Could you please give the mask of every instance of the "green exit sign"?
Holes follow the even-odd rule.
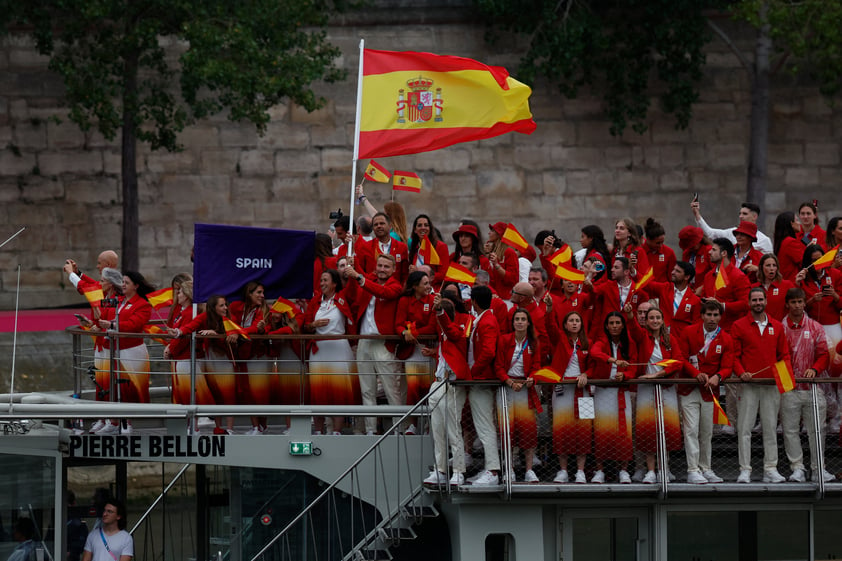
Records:
[[[297,456],[307,456],[312,455],[312,442],[289,442],[289,451],[290,455]]]

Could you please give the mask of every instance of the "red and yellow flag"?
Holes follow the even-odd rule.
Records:
[[[364,173],[364,177],[378,183],[388,183],[392,177],[389,171],[372,159],[369,162]]]
[[[466,324],[465,327],[464,335],[466,339],[470,338],[472,333],[473,323],[473,316],[468,316],[468,319]]]
[[[715,284],[715,290],[720,290],[728,285],[728,280],[724,270],[725,268],[721,265],[720,265],[716,276],[714,286]]]
[[[385,157],[437,150],[457,143],[489,138],[510,132],[530,134],[537,128],[527,104],[532,89],[510,77],[505,68],[486,65],[472,59],[419,52],[399,52],[365,49],[361,68],[363,76],[358,158]]]
[[[829,250],[821,257],[812,263],[811,266],[816,270],[821,270],[831,266],[837,255],[839,248],[838,244],[836,247]]]
[[[636,282],[633,288],[634,291],[638,291],[643,289],[654,277],[654,268],[650,266],[649,270]]]
[[[713,409],[713,423],[720,425],[731,425],[731,424],[724,410],[721,406],[716,396],[711,391],[712,395],[714,408]]]
[[[444,280],[464,284],[473,285],[476,280],[476,274],[465,267],[456,263],[451,262],[445,274]]]
[[[535,372],[532,376],[533,379],[539,382],[543,382],[556,383],[560,381],[561,377],[556,371],[549,367],[545,367]]]
[[[507,245],[522,252],[527,249],[528,249],[529,245],[528,241],[523,237],[513,224],[509,223],[502,237],[501,241]]]
[[[291,301],[281,297],[278,297],[271,307],[270,311],[282,314],[287,314],[293,317],[296,305]]]
[[[569,264],[572,259],[572,250],[570,246],[565,244],[564,247],[560,248],[549,257],[549,261],[553,264],[557,266],[563,264]]]
[[[658,366],[666,369],[667,368],[674,365],[679,364],[682,362],[680,360],[672,359],[665,359],[655,363],[655,366]]]
[[[559,264],[556,269],[555,276],[558,278],[579,284],[584,283],[585,275],[584,273],[565,264]]]
[[[247,334],[243,328],[229,318],[223,318],[223,323],[226,335],[240,335],[246,339],[250,339]]]
[[[147,299],[154,309],[158,309],[165,306],[171,306],[173,302],[173,291],[172,287],[168,287],[152,292],[147,295]]]
[[[795,377],[790,361],[782,360],[777,362],[772,368],[773,373],[779,393],[783,394],[791,390],[795,387]]]
[[[392,177],[393,187],[393,191],[405,191],[419,193],[422,187],[422,180],[416,173],[404,171],[395,170]]]
[[[427,236],[422,238],[419,249],[419,253],[422,257],[426,265],[438,265],[441,263],[441,259],[434,246],[429,240]]]
[[[167,334],[167,330],[158,325],[154,324],[148,324],[143,327],[143,333],[154,334]],[[153,340],[161,344],[167,345],[167,340],[160,338],[153,338]]]
[[[83,289],[84,295],[91,306],[96,308],[100,307],[101,301],[104,297],[104,293],[100,285],[91,285]]]

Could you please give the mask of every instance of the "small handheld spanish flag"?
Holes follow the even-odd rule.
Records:
[[[556,269],[555,276],[561,279],[580,284],[584,282],[585,274],[581,271],[570,267],[565,264],[559,264]]]
[[[720,265],[716,276],[714,286],[715,284],[715,290],[720,290],[728,285],[728,280],[725,274],[724,267]]]
[[[827,252],[821,257],[812,263],[811,266],[816,270],[821,270],[831,266],[835,259],[839,249],[838,244],[836,247],[831,249]]]
[[[223,324],[225,331],[225,335],[239,335],[243,337],[248,340],[249,338],[244,329],[237,324],[229,318],[223,318]]]
[[[795,386],[795,378],[791,363],[785,359],[780,361],[776,362],[772,368],[773,373],[779,393],[782,394],[792,390]]]
[[[450,263],[450,264],[445,274],[444,280],[464,284],[473,285],[476,280],[476,274],[471,272],[470,270],[456,263]]]
[[[560,381],[561,377],[556,371],[549,367],[545,367],[535,372],[532,376],[533,379],[539,382],[556,383]]]
[[[173,303],[173,291],[172,287],[168,287],[152,292],[147,295],[147,299],[154,309],[158,309],[165,306],[171,306]]]
[[[468,319],[466,324],[465,325],[464,335],[466,339],[470,338],[472,334],[473,324],[473,316],[468,316]]]
[[[654,268],[650,266],[649,270],[635,283],[633,290],[636,291],[642,290],[654,277]]]
[[[272,306],[270,311],[273,312],[283,314],[293,315],[296,308],[296,305],[292,302],[279,296]]]
[[[731,425],[731,424],[724,410],[721,406],[718,399],[713,392],[713,390],[711,390],[713,401],[714,408],[713,409],[713,423],[720,425]]]
[[[565,244],[564,247],[560,248],[549,257],[549,261],[553,264],[557,266],[563,264],[569,264],[572,259],[572,250],[570,246]]]
[[[167,334],[167,330],[158,325],[152,324],[148,324],[143,327],[143,332],[146,333],[155,335],[158,334]],[[153,338],[154,341],[164,345],[168,344],[166,340],[161,338]]]
[[[527,249],[528,249],[529,245],[528,241],[523,237],[513,224],[509,223],[506,228],[502,237],[501,241],[507,245],[522,252]]]
[[[676,364],[680,364],[681,362],[680,360],[672,359],[665,359],[655,363],[655,366],[658,366],[663,368],[667,368]]]
[[[369,163],[364,173],[364,177],[378,183],[388,183],[392,177],[388,170],[372,159]]]
[[[100,286],[92,285],[84,289],[84,296],[91,306],[96,308],[100,307],[101,301],[104,297],[104,293]]]
[[[393,190],[398,191],[405,191],[419,193],[422,187],[422,180],[416,173],[403,171],[394,170],[392,178]]]
[[[421,241],[419,249],[419,253],[423,259],[425,264],[430,265],[438,265],[441,263],[441,259],[434,246],[429,240],[427,236],[424,236]]]

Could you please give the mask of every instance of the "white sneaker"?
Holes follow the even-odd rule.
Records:
[[[655,472],[656,471],[648,470],[642,480],[643,483],[648,484],[653,484],[657,483],[657,476]]]
[[[423,480],[423,484],[434,485],[443,485],[447,483],[447,479],[446,474],[441,472],[437,470],[433,470],[428,477]]]
[[[749,470],[740,470],[740,473],[736,481],[738,483],[751,483],[751,471]]]
[[[488,470],[483,471],[478,478],[473,482],[473,485],[478,486],[495,486],[499,484],[499,476]]]
[[[542,463],[542,462],[538,456],[536,454],[533,458],[533,468],[536,467],[540,466]]]
[[[101,420],[98,420],[90,427],[89,432],[91,434],[97,433],[99,431],[104,428],[106,424],[104,420],[100,419]]]
[[[728,435],[732,436],[736,434],[736,432],[733,426],[729,425],[722,425],[721,428],[721,434]]]
[[[368,436],[376,436],[376,432],[374,431],[367,431],[366,434]]]
[[[533,470],[527,470],[525,473],[524,478],[524,482],[529,483],[535,483],[540,482],[540,480],[537,476]]]
[[[200,429],[196,428],[196,429],[193,428],[188,426],[187,429],[187,436],[198,436],[202,435]]]
[[[676,480],[676,476],[669,470],[668,471],[668,478],[669,482],[673,482]]]
[[[765,483],[779,483],[784,482],[787,480],[774,468],[764,470],[763,481]]]
[[[837,478],[825,469],[822,469],[821,472],[823,480],[825,483],[833,481]],[[818,470],[812,470],[812,478],[811,478],[813,482],[817,482],[817,477],[819,473]]]
[[[562,469],[557,472],[556,476],[553,481],[556,483],[567,483],[569,480],[568,474],[567,470],[563,469]]]
[[[635,482],[643,482],[644,477],[646,472],[642,469],[637,469],[631,477],[631,480]]]
[[[332,431],[332,435],[335,436],[342,436],[342,433],[339,431]],[[262,434],[262,431],[259,431],[259,428],[258,430],[258,434]]]
[[[618,479],[619,483],[624,484],[628,484],[632,483],[632,479],[629,474],[626,470],[620,470],[618,474]]]
[[[410,424],[410,426],[406,429],[405,434],[406,435],[416,435],[417,431],[416,427],[414,424]]]
[[[467,482],[472,484],[481,477],[484,473],[484,471],[481,471],[466,479]]]
[[[707,478],[704,477],[703,474],[697,471],[689,471],[687,474],[687,483],[692,484],[707,484],[708,482]]]
[[[594,474],[591,480],[591,483],[600,484],[604,483],[605,481],[605,475],[603,471],[601,470],[597,470]]]
[[[211,427],[215,426],[215,424],[214,420],[208,417],[199,417],[198,422],[198,426],[201,427]]]
[[[513,484],[517,481],[515,473],[511,472],[507,472],[509,473],[504,474],[502,478],[502,482],[505,483],[510,479]]]
[[[252,436],[258,435],[260,434],[260,430],[257,426],[253,426],[250,430],[245,433],[245,435]]]
[[[707,470],[701,473],[709,483],[722,483],[724,480],[711,470]]]
[[[121,433],[126,435],[134,433],[133,432],[133,427],[131,423],[127,423],[126,427],[121,430]]]
[[[459,486],[464,485],[465,482],[464,473],[454,472],[449,482],[449,486]]]
[[[576,474],[575,475],[575,483],[579,484],[583,484],[588,482],[587,481],[585,473],[581,470],[577,470]]]
[[[788,479],[791,482],[795,482],[802,483],[806,482],[806,478],[804,470],[800,468],[796,468],[791,474]]]
[[[96,435],[116,435],[120,434],[120,426],[107,422],[101,429],[97,431]]]

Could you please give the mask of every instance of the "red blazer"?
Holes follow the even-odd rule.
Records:
[[[814,225],[809,234],[804,234],[803,232],[797,233],[797,237],[801,241],[805,248],[814,243],[822,248],[826,253],[828,249],[827,244],[826,231],[818,225]]]
[[[751,265],[758,266],[763,253],[752,246],[747,255],[740,264],[740,270],[745,273],[751,283],[757,282],[757,276],[756,272],[747,273],[745,270],[746,266]]]
[[[766,310],[767,314],[778,321],[782,321],[787,312],[785,306],[785,297],[788,290],[795,287],[794,282],[787,280],[773,281],[766,291],[766,297],[767,301]],[[755,282],[751,287],[759,287],[763,286],[759,282]]]
[[[684,250],[682,260],[689,263],[693,263],[695,270],[695,274],[691,284],[694,289],[703,286],[705,278],[712,267],[709,258],[709,251],[712,246],[702,244],[696,252],[689,250]]]
[[[280,356],[281,350],[284,345],[289,345],[299,358],[304,358],[302,355],[302,349],[300,341],[280,340],[270,340],[266,340],[267,348],[267,355],[276,358]],[[267,324],[268,329],[267,334],[272,335],[291,335],[295,333],[291,325],[282,326],[276,329],[272,329],[272,324]],[[293,320],[298,326],[298,332],[301,333],[305,319],[304,313],[296,306],[293,312]]]
[[[470,343],[473,347],[474,364],[470,367],[471,379],[495,379],[494,363],[496,355],[496,348],[499,331],[497,322],[490,310],[487,310],[474,320],[470,336]]]
[[[748,299],[751,284],[745,274],[735,267],[733,263],[729,263],[724,273],[728,281],[726,286],[718,290],[715,287],[715,281],[718,274],[718,268],[711,270],[704,280],[703,297],[712,297],[725,304],[725,311],[720,326],[728,332],[733,322],[747,314],[749,308]]]
[[[643,245],[647,259],[653,270],[653,280],[661,282],[669,282],[671,277],[671,273],[677,261],[675,253],[669,246],[662,245],[659,251],[652,249],[645,243]]]
[[[173,360],[185,360],[190,358],[190,344],[188,340],[184,338],[175,338],[170,340],[167,346]],[[174,318],[173,325],[171,327],[183,330],[183,327],[189,324],[193,319],[193,306],[189,306],[185,309],[181,309],[179,313]],[[201,350],[197,348],[197,358],[202,356]]]
[[[585,292],[577,293],[570,297],[563,293],[557,294],[551,294],[553,305],[552,313],[546,321],[555,321],[557,329],[561,330],[564,318],[569,312],[574,311],[578,312],[582,316],[586,332],[590,329],[592,322],[593,309],[592,302],[592,294]],[[542,300],[539,305],[545,310],[547,305]]]
[[[547,319],[546,313],[544,307],[540,306],[532,299],[524,308],[530,316],[538,342],[542,352],[545,352],[550,346],[547,330],[545,323]],[[501,329],[501,333],[513,333],[512,320],[517,307],[512,307],[508,312],[508,317],[505,329]]]
[[[436,314],[436,323],[440,337],[441,353],[446,363],[454,373],[457,379],[466,380],[471,379],[471,371],[467,364],[468,332],[469,327],[474,319],[468,314],[456,313],[453,321],[442,311]]]
[[[207,320],[207,312],[198,315],[185,325],[179,328],[181,332],[182,337],[191,333],[204,330],[211,329]],[[203,349],[207,352],[210,348],[214,348],[228,356],[232,361],[234,360],[233,349],[228,345],[224,339],[202,339]],[[224,335],[224,332],[220,333]]]
[[[395,323],[398,301],[402,292],[402,287],[392,276],[382,285],[377,282],[375,275],[371,274],[365,274],[365,286],[360,287],[359,282],[354,280],[349,280],[346,290],[346,294],[352,305],[353,317],[355,321],[357,333],[361,332],[362,321],[365,315],[367,307],[372,298],[376,298],[374,310],[374,318],[378,331],[382,335],[395,335]],[[396,345],[396,341],[386,341],[386,347],[390,352],[394,352]]]
[[[573,350],[573,345],[564,332],[550,332],[550,339],[552,346],[553,344],[552,361],[551,366],[554,371],[563,377],[571,358]],[[589,376],[591,367],[590,355],[589,350],[584,350],[581,346],[577,346],[577,355],[579,364],[580,372]]]
[[[840,297],[839,301],[834,301],[832,296],[823,295],[820,300],[807,304],[807,313],[810,318],[823,325],[831,325],[840,322],[840,310],[842,310],[842,272],[834,268],[826,268],[818,284],[810,278],[806,278],[799,286],[804,290],[807,300],[822,292],[823,286],[828,285],[832,286]]]
[[[654,350],[654,341],[647,331],[642,328],[635,320],[627,321],[627,327],[630,337],[636,345],[638,350],[638,360],[642,363],[648,363]],[[660,347],[662,355],[662,360],[671,359],[678,360],[679,362],[665,367],[666,377],[673,377],[683,369],[685,361],[678,343],[674,338],[670,337],[670,346],[668,349],[664,340],[660,340]],[[646,372],[646,367],[641,365],[639,375],[644,375]]]
[[[801,269],[801,265],[803,260],[803,256],[806,246],[798,239],[791,237],[783,238],[783,240],[777,254],[780,266],[780,272],[784,279],[794,281],[797,274]]]
[[[772,318],[767,314],[768,322],[763,334],[760,333],[757,325],[751,315],[747,315],[734,322],[730,334],[734,341],[735,360],[733,366],[733,373],[738,376],[747,371],[756,373],[754,378],[774,378],[772,370],[775,363],[781,360],[790,361],[789,347],[782,323]]]
[[[630,259],[632,254],[637,254],[637,263],[635,266],[635,275],[633,276],[633,280],[637,280],[641,277],[648,271],[650,264],[646,251],[642,247],[629,243],[622,252],[620,252],[615,250],[611,252],[611,258],[612,262],[610,266],[606,264],[606,269],[610,269],[614,261],[617,256],[622,256]]]
[[[379,241],[376,237],[369,241],[361,240],[356,243],[355,248],[356,256],[355,265],[357,270],[365,274],[375,272],[377,257],[381,254]],[[408,251],[406,244],[389,236],[391,243],[389,250],[389,254],[395,258],[395,270],[392,277],[402,285],[407,281],[409,264]]]
[[[639,362],[638,357],[637,348],[633,340],[630,339],[629,352],[629,358],[614,356],[612,346],[608,340],[603,337],[595,342],[592,346],[590,354],[591,360],[591,368],[590,377],[594,379],[609,379],[611,371],[613,365],[607,361],[611,357],[626,360],[631,364],[635,364]],[[630,365],[627,369],[622,371],[624,379],[633,379],[638,373],[640,367]]]
[[[671,337],[677,337],[682,330],[699,321],[701,305],[701,301],[690,286],[686,289],[677,310],[674,305],[675,286],[672,282],[662,283],[653,281],[646,287],[652,298],[659,298],[659,306],[664,316],[664,321],[670,328]]]
[[[335,294],[334,299],[334,304],[346,318],[346,334],[356,334],[354,322],[354,315],[351,307],[345,295],[345,289]],[[315,317],[320,307],[322,298],[321,293],[312,298],[308,303],[307,307],[304,313],[304,319],[300,322],[300,326],[315,321]],[[350,281],[356,283],[355,281]]]
[[[413,336],[417,338],[421,335],[431,335],[436,334],[437,330],[435,319],[435,312],[433,308],[433,301],[434,297],[431,293],[419,300],[414,295],[403,296],[399,299],[395,317],[395,333],[402,333],[408,326]]]
[[[146,299],[136,293],[122,308],[120,311],[118,328],[120,333],[141,333],[151,317],[152,307]],[[136,347],[144,344],[144,338],[127,338],[121,337],[119,343],[120,349],[126,349]],[[104,319],[110,321],[114,321],[116,316],[116,308],[102,308],[100,319]],[[107,349],[110,348],[110,342],[107,337],[103,337],[103,348]]]
[[[517,345],[515,339],[515,334],[513,333],[501,334],[497,344],[496,368],[497,378],[504,382],[509,379],[508,372],[515,354]],[[530,378],[534,373],[540,369],[542,352],[539,342],[534,349],[531,345],[527,345],[522,354],[524,372],[525,378]],[[543,410],[540,404],[540,399],[534,385],[527,389],[529,407],[539,412]]]
[[[264,319],[263,312],[260,308],[256,309],[249,327],[243,326],[244,320],[245,302],[239,301],[231,301],[229,305],[229,315],[231,319],[241,327],[246,334],[250,335],[259,334],[257,324]],[[250,340],[242,339],[238,342],[237,351],[237,358],[245,360],[254,357],[266,355],[266,340]]]
[[[487,270],[490,276],[489,286],[504,300],[510,299],[513,286],[519,281],[519,266],[517,253],[511,247],[506,247],[504,251],[503,258],[499,263],[505,271],[501,274],[498,270],[491,268],[490,260],[487,264]]]
[[[603,326],[605,318],[611,311],[616,311],[624,313],[620,305],[620,299],[619,286],[616,281],[609,281],[593,285],[592,289],[586,283],[584,287],[586,292],[592,293],[594,308],[590,330],[589,331],[590,339],[593,340],[603,335]],[[647,292],[643,290],[635,291],[632,285],[625,302],[630,302],[635,312],[640,303],[647,301],[649,297]]]
[[[734,356],[734,346],[733,339],[722,329],[713,340],[704,354],[699,354],[704,345],[705,337],[703,325],[700,323],[682,331],[678,338],[678,343],[684,356],[688,358],[685,372],[694,377],[700,372],[710,375],[719,374],[720,378],[724,379],[731,376],[733,368]],[[677,389],[680,395],[689,395],[696,386],[688,385],[679,385]],[[712,402],[712,395],[710,391],[700,387],[701,395],[704,401]],[[698,369],[689,362],[690,356],[696,356],[698,361]]]

